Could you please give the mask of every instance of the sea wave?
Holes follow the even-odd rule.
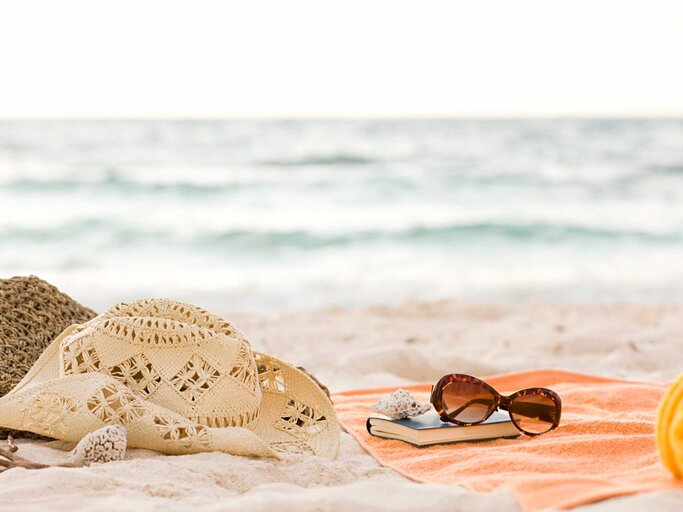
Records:
[[[0,229],[0,243],[24,242],[43,243],[74,240],[87,241],[89,237],[117,245],[163,245],[244,249],[255,250],[300,249],[305,250],[377,243],[424,243],[454,245],[484,241],[532,242],[537,241],[562,243],[593,242],[641,242],[665,244],[677,244],[683,242],[683,233],[677,231],[661,232],[599,228],[571,224],[515,223],[470,223],[435,226],[418,225],[397,230],[357,230],[322,232],[303,230],[196,229],[191,232],[182,232],[172,228],[163,227],[153,228],[120,223],[119,221],[93,218],[75,220],[56,227],[13,227]]]
[[[378,159],[363,155],[350,153],[340,153],[331,155],[317,155],[313,154],[301,158],[266,160],[260,160],[260,165],[286,167],[329,166],[347,166],[366,165],[380,162]]]
[[[323,172],[284,176],[255,169],[234,172],[227,171],[208,179],[193,179],[189,170],[183,177],[161,176],[156,179],[141,179],[132,171],[113,172],[89,175],[58,175],[51,177],[36,177],[0,178],[0,193],[33,195],[38,194],[66,194],[79,192],[102,193],[125,195],[132,193],[154,195],[168,194],[173,195],[202,196],[229,195],[246,192],[256,193],[285,188],[292,188],[298,191],[327,189],[338,190],[344,187],[363,187],[362,193],[375,192],[380,195],[389,190],[400,190],[419,193],[425,190],[433,190],[435,185],[443,191],[446,187],[454,190],[478,187],[480,191],[507,187],[519,190],[549,190],[576,191],[588,194],[608,194],[614,186],[637,186],[647,182],[651,176],[645,173],[616,177],[599,181],[587,176],[571,176],[560,178],[530,173],[494,173],[435,175],[433,182],[426,182],[419,174],[409,173],[384,175],[373,172],[354,175],[351,181]],[[674,167],[657,172],[661,174],[673,175],[683,171]]]
[[[148,193],[207,194],[221,194],[229,192],[239,192],[243,190],[270,186],[265,182],[225,181],[221,183],[215,182],[170,181],[148,182],[131,179],[112,174],[100,178],[90,179],[77,178],[35,179],[29,179],[23,178],[0,183],[0,191],[23,193],[58,193],[80,191],[100,192],[101,191],[127,193],[133,192]]]
[[[678,165],[659,165],[651,167],[652,171],[659,174],[669,174],[674,175],[683,174],[683,164]]]

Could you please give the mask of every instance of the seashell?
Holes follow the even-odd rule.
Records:
[[[70,463],[87,466],[93,463],[101,463],[124,460],[127,442],[127,434],[125,428],[119,425],[111,425],[99,429],[86,435],[70,453],[67,457],[67,461]]]
[[[382,397],[372,408],[377,412],[393,419],[400,419],[417,416],[428,412],[431,408],[431,404],[420,404],[406,389],[399,389],[393,393]]]

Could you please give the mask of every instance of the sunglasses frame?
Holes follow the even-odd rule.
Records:
[[[462,426],[471,426],[480,424],[486,421],[498,408],[508,411],[510,403],[520,396],[539,395],[549,397],[555,404],[557,413],[551,427],[544,432],[540,433],[527,432],[519,426],[511,414],[510,419],[516,428],[525,435],[534,436],[546,433],[554,429],[559,426],[562,406],[560,396],[552,390],[540,387],[526,388],[507,396],[501,394],[486,382],[478,378],[465,374],[449,374],[442,377],[432,389],[430,401],[440,416],[441,421],[456,424]],[[494,398],[494,405],[483,419],[479,421],[471,423],[462,422],[455,419],[450,418],[446,412],[443,402],[443,390],[449,383],[465,383],[479,385],[491,393]]]

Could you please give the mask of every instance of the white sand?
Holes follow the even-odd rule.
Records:
[[[378,307],[357,311],[337,309],[275,316],[236,315],[224,314],[246,333],[256,347],[307,368],[333,390],[432,381],[445,373],[457,371],[482,375],[540,367],[552,367],[647,380],[670,380],[683,370],[683,306],[577,306],[537,304],[511,305],[470,305],[450,301],[431,304],[410,303],[398,308]],[[235,510],[412,510],[424,508],[431,511],[452,510],[514,511],[518,507],[510,493],[476,494],[455,487],[416,484],[379,465],[349,436],[344,433],[339,457],[333,461],[297,456],[281,461],[247,459],[218,453],[172,457],[141,450],[130,450],[126,461],[79,469],[13,470],[0,474],[0,510],[24,511],[41,509],[70,510],[185,510],[202,511]],[[609,500],[579,509],[617,511],[656,510],[660,512],[683,510],[683,492],[661,492]],[[46,462],[62,460],[66,446],[59,442],[20,442],[23,456]]]

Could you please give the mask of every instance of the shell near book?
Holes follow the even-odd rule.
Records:
[[[406,389],[399,389],[393,393],[383,397],[373,406],[373,410],[379,413],[394,419],[401,419],[418,416],[428,412],[431,408],[431,404],[420,404]]]

